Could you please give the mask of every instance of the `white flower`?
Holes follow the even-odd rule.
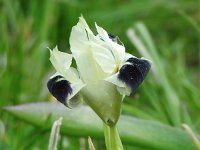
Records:
[[[102,28],[95,24],[98,34],[96,35],[92,32],[83,17],[80,17],[77,25],[72,28],[70,39],[70,47],[72,54],[69,54],[58,51],[57,47],[50,51],[51,53],[50,60],[57,71],[51,78],[48,83],[48,89],[57,100],[69,107],[76,105],[83,99],[106,123],[113,122],[115,123],[118,119],[120,112],[122,97],[126,95],[130,95],[131,92],[135,90],[144,79],[150,68],[150,63],[146,60],[137,58],[125,52],[125,47],[121,44],[118,43],[118,38],[112,35],[110,35]],[[70,67],[74,57],[77,67],[77,69]]]

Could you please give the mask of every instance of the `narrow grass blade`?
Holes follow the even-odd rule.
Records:
[[[64,118],[60,117],[59,119],[54,122],[52,127],[49,141],[48,150],[57,150],[57,145],[59,136],[60,128],[60,127],[62,123],[62,119]]]
[[[95,148],[92,141],[90,137],[88,137],[88,140],[89,150],[95,150]]]

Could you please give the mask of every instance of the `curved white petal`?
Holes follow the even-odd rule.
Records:
[[[72,28],[72,31],[70,37],[70,46],[72,53],[72,54],[76,61],[78,70],[79,70],[81,77],[86,83],[104,78],[106,74],[102,69],[99,64],[95,58],[96,58],[94,54],[95,52],[94,46],[92,44],[91,46],[92,40],[94,43],[99,40],[98,39],[92,32],[89,28],[83,17],[80,17],[79,20],[78,24]]]
[[[94,58],[93,51],[92,53],[91,45],[85,44],[83,47],[83,49],[87,49],[82,51],[76,55],[76,61],[78,69],[80,73],[81,77],[85,83],[87,83],[102,79],[106,77],[106,75],[101,68]]]
[[[130,95],[132,91],[131,91],[130,87],[129,87],[124,83],[118,79],[118,73],[115,74],[111,76],[108,76],[110,77],[103,79],[117,86],[117,89],[121,95],[125,95],[129,96]]]
[[[51,62],[58,72],[62,73],[63,71],[64,70],[69,68],[71,64],[72,60],[72,55],[59,51],[58,50],[57,45],[53,50],[49,49],[50,51],[50,60]]]
[[[120,64],[124,61],[125,57],[125,47],[117,43],[112,41],[109,37],[107,32],[101,27],[100,27],[96,24],[95,23],[97,31],[100,37],[104,40],[105,44],[104,46],[111,50],[113,54],[118,65],[122,65]]]
[[[66,79],[67,80],[74,83],[80,83],[82,82],[80,78],[79,77],[77,70],[74,68],[70,67],[72,60],[72,55],[70,54],[65,53],[60,51],[58,51],[57,47],[52,50],[50,50],[50,60],[52,64],[57,71],[58,72],[63,75]]]
[[[112,74],[117,66],[116,63],[116,62],[112,53],[110,50],[98,44],[99,43],[89,42],[91,43],[87,43],[90,45],[94,58],[97,62],[103,71],[108,74]]]
[[[92,31],[90,29],[83,17],[81,17],[80,16],[79,21],[76,26],[73,27],[71,33],[70,38],[69,40],[72,53],[76,60],[76,55],[82,51],[85,50],[83,46],[84,46],[85,42],[87,42],[95,39],[96,38]]]
[[[116,61],[119,62],[117,63],[121,65],[121,62],[122,64],[125,58],[125,47],[116,43],[112,41],[111,42],[110,40],[109,45],[115,55]]]
[[[102,40],[108,42],[106,41],[111,41],[111,40],[108,35],[108,34],[103,28],[98,26],[96,22],[95,25],[97,32],[102,39]]]
[[[85,30],[86,30],[89,35],[90,37],[90,35],[93,36],[94,36],[93,32],[91,31],[87,23],[83,17],[84,16],[79,17],[79,23],[76,25],[79,26]]]

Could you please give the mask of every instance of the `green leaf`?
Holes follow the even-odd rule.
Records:
[[[92,138],[103,139],[103,127],[102,122],[98,116],[88,107],[84,106],[74,109],[69,109],[58,103],[38,103],[26,104],[17,106],[9,107],[4,108],[4,110],[17,117],[40,127],[50,130],[53,121],[63,116],[63,122],[61,128],[61,133],[74,136],[84,136],[86,137],[91,136]],[[155,150],[155,149],[164,150],[178,150],[182,149],[187,150],[195,150],[196,148],[191,139],[183,130],[165,125],[158,122],[148,121],[143,120],[134,118],[129,116],[125,116],[121,115],[117,127],[122,140],[122,143]]]

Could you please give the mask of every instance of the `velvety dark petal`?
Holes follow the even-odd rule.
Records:
[[[149,71],[151,67],[151,65],[147,60],[143,59],[136,58],[132,57],[133,58],[130,58],[126,61],[129,62],[133,65],[136,66],[143,76],[144,78],[146,76]]]
[[[66,100],[68,96],[68,95],[72,93],[72,89],[69,82],[67,80],[63,80],[65,79],[61,76],[59,75],[54,77],[48,81],[47,86],[50,92],[57,100],[66,105]]]
[[[144,79],[149,71],[151,66],[149,62],[147,60],[135,58],[130,58],[126,61],[130,63],[131,64],[126,64],[121,67],[119,71],[118,79],[122,81],[128,85],[132,90],[133,91],[135,91],[137,87],[141,84]]]

